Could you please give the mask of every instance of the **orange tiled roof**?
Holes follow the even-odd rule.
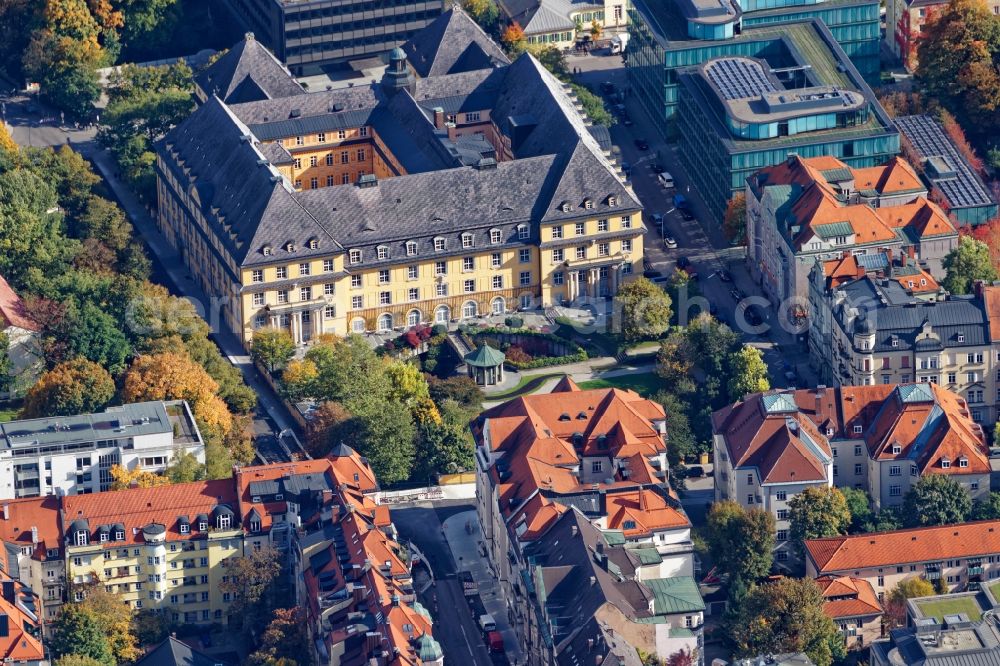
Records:
[[[914,230],[918,238],[922,238],[941,235],[952,235],[957,233],[955,228],[942,209],[925,198],[921,197],[914,201],[903,205],[882,207],[874,210],[886,225],[893,228],[910,228]]]
[[[996,342],[1000,341],[1000,287],[987,286],[983,288],[983,298],[989,321],[989,329],[991,342]]]
[[[649,489],[640,489],[635,491],[608,493],[607,498],[607,528],[613,530],[621,530],[626,537],[630,537],[650,534],[655,531],[664,529],[689,527],[691,523],[687,517],[668,503],[662,496]],[[624,525],[629,520],[630,528]]]
[[[897,566],[909,563],[931,562],[959,558],[977,557],[1000,553],[1000,519],[934,527],[915,528],[886,532],[833,537],[807,540],[805,544],[808,555],[820,573],[848,572],[873,567]]]
[[[31,593],[29,589],[17,581],[11,580],[3,573],[3,584],[12,584],[11,590],[13,599],[8,599],[4,594],[0,594],[0,612],[7,618],[7,633],[0,638],[0,655],[4,662],[15,662],[42,661],[45,657],[45,653],[39,638],[29,633],[28,628],[40,630],[36,622],[21,606],[17,599],[23,595],[29,594],[34,598],[35,608],[40,608],[37,595]]]
[[[925,191],[926,189],[913,167],[905,160],[897,156],[892,158],[888,163],[882,166],[852,169],[855,180],[855,187],[860,190],[865,189],[872,189],[884,194],[890,194],[915,191]]]
[[[210,514],[216,506],[227,505],[235,512],[237,508],[237,498],[233,478],[207,481],[167,485],[150,488],[132,488],[127,490],[79,495],[69,495],[62,498],[64,527],[79,518],[87,519],[91,533],[99,526],[120,523],[125,526],[125,543],[143,543],[142,528],[153,523],[165,525],[167,540],[180,540],[192,538],[192,534],[180,534],[177,516],[186,515],[193,522],[198,514]],[[107,547],[120,547],[122,542],[108,541]]]
[[[37,543],[36,558],[43,559],[47,549],[62,548],[62,533],[59,520],[60,498],[55,496],[33,498],[4,500],[0,523],[0,540],[23,547],[32,543]],[[33,537],[32,527],[37,531],[37,540]]]
[[[821,589],[826,600],[823,607],[824,613],[832,619],[836,620],[844,618],[880,615],[884,612],[882,606],[870,583],[866,580],[847,576],[823,576],[815,580]]]

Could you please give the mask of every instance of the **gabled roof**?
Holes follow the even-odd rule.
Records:
[[[135,666],[230,666],[218,658],[206,654],[194,649],[185,643],[170,635],[158,645],[135,662]]]
[[[993,520],[935,527],[916,528],[893,531],[805,540],[806,551],[819,573],[849,572],[872,567],[897,566],[911,563],[943,561],[949,559],[985,556],[1000,552],[1000,521]]]
[[[821,588],[825,600],[823,607],[824,612],[827,616],[836,621],[844,618],[874,616],[883,614],[883,608],[870,583],[864,579],[847,576],[822,576],[815,581]]]
[[[4,278],[0,275],[0,331],[12,326],[30,331],[40,331],[41,327],[32,317],[21,298],[17,295]]]
[[[423,78],[483,69],[509,64],[510,60],[503,51],[459,5],[455,5],[410,38],[402,47],[415,71]]]
[[[248,34],[215,62],[195,77],[195,82],[207,97],[217,96],[227,103],[245,102],[306,94],[290,73],[254,36],[252,32]]]
[[[2,589],[0,596],[0,615],[4,619],[3,631],[0,635],[0,657],[6,663],[42,662],[45,658],[45,653],[39,636],[41,632],[40,613],[41,606],[38,596],[19,581],[11,579],[4,573],[0,582]]]

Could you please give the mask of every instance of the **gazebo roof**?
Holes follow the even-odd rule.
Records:
[[[475,350],[465,355],[464,362],[469,365],[476,367],[490,368],[499,366],[503,364],[505,360],[505,355],[500,351],[486,344],[484,344]]]

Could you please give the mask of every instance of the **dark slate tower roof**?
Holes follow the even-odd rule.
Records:
[[[224,55],[194,79],[207,98],[216,95],[223,101],[230,104],[301,95],[305,93],[287,69],[259,42],[255,39],[253,33],[247,33],[244,38]]]
[[[465,72],[502,66],[511,63],[500,47],[495,43],[466,12],[456,5],[417,33],[402,46],[414,70],[423,78]]]

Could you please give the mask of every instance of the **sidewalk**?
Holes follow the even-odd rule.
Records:
[[[116,177],[117,166],[108,153],[94,142],[72,144],[75,149],[92,161],[108,186],[149,249],[156,257],[163,271],[168,278],[174,292],[192,300],[212,329],[211,337],[219,346],[224,356],[241,371],[246,383],[257,395],[260,404],[281,430],[291,429],[296,430],[297,426],[288,416],[278,396],[258,375],[249,356],[236,336],[218,324],[213,318],[218,313],[206,312],[207,305],[213,302],[192,278],[181,257],[169,244],[159,231],[152,217],[130,189]]]
[[[499,632],[503,635],[505,653],[511,664],[523,663],[524,659],[515,632],[511,626],[508,603],[502,596],[501,589],[487,559],[481,554],[479,536],[482,534],[475,509],[453,515],[443,522],[442,529],[459,571],[469,571],[477,582],[480,596],[487,611],[493,618]],[[466,523],[471,523],[471,536],[466,530]]]

